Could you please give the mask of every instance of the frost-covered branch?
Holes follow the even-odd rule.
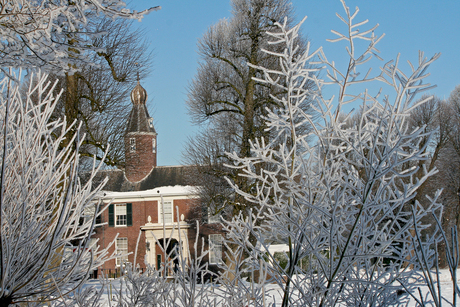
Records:
[[[0,238],[0,305],[33,301],[47,301],[72,291],[88,277],[89,273],[107,257],[107,250],[99,251],[89,237],[95,226],[95,214],[100,211],[96,194],[106,182],[94,187],[92,180],[99,167],[94,164],[88,182],[81,184],[78,175],[79,160],[78,149],[83,139],[79,134],[79,128],[61,121],[49,121],[60,95],[54,97],[53,90],[56,84],[51,83],[44,74],[38,74],[31,79],[26,96],[21,96],[19,89],[20,85],[7,77],[1,81],[0,114],[2,129],[0,144],[2,149],[1,153]],[[60,150],[60,144],[64,142],[72,145]],[[66,139],[66,135],[71,135],[72,139]]]
[[[25,68],[36,67],[57,72],[72,72],[83,64],[92,65],[85,53],[89,51],[103,52],[105,50],[94,47],[91,43],[92,39],[105,33],[94,31],[89,25],[89,19],[103,15],[112,18],[132,18],[140,20],[144,15],[161,8],[157,6],[140,12],[127,10],[123,1],[117,0],[106,0],[48,1],[12,0],[14,1],[3,1],[0,5],[0,65],[5,74],[4,67],[20,67]]]
[[[420,169],[412,163],[429,158],[421,141],[432,136],[421,127],[410,130],[407,121],[410,111],[419,104],[413,102],[416,94],[431,87],[423,83],[427,68],[439,55],[427,60],[421,55],[417,66],[413,66],[411,75],[405,75],[398,66],[398,61],[385,65],[377,76],[372,77],[369,71],[361,77],[360,70],[363,64],[369,65],[378,51],[375,45],[382,39],[373,35],[376,27],[360,32],[355,28],[367,22],[352,24],[357,12],[352,14],[343,2],[347,18],[340,17],[348,27],[347,34],[334,33],[350,44],[346,49],[350,62],[346,71],[340,72],[333,62],[328,60],[321,49],[297,55],[295,42],[300,24],[292,28],[280,23],[277,33],[270,33],[275,45],[284,45],[284,52],[267,52],[278,57],[281,68],[277,70],[259,67],[265,74],[258,82],[285,89],[286,95],[273,98],[281,108],[267,111],[267,128],[277,136],[269,143],[257,140],[251,144],[252,158],[241,158],[236,154],[231,155],[235,165],[254,187],[250,193],[234,188],[248,201],[254,204],[254,209],[247,220],[240,216],[226,222],[229,244],[238,245],[248,256],[244,264],[249,268],[260,268],[260,258],[268,262],[268,275],[273,277],[283,291],[283,306],[389,305],[408,297],[406,291],[414,291],[419,277],[416,273],[419,264],[415,251],[423,251],[429,264],[433,260],[431,247],[435,244],[435,234],[425,241],[413,241],[414,233],[420,235],[429,227],[423,218],[432,214],[441,215],[442,208],[436,196],[425,208],[414,199],[417,190],[435,170]],[[267,247],[272,243],[287,244],[287,264],[282,266]],[[385,98],[370,95],[365,87],[365,82],[381,82],[384,89],[391,89]],[[351,102],[361,102],[361,107],[353,121],[342,113],[343,106]],[[315,121],[298,106],[309,99],[320,115],[320,121]],[[337,98],[325,98],[327,86],[335,86],[340,90]],[[369,44],[360,54],[354,43],[355,39],[365,39]],[[328,69],[328,81],[317,78],[320,69]],[[308,81],[317,84],[317,90],[303,87]],[[297,127],[309,124],[313,128],[307,133]],[[348,88],[361,86],[361,92],[356,95],[356,87],[350,95]]]

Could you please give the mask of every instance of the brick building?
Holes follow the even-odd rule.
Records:
[[[203,238],[207,248],[211,245],[212,249],[207,258],[210,264],[217,264],[222,258],[221,227],[216,217],[208,218],[207,209],[200,204],[195,187],[188,185],[186,175],[190,168],[186,166],[157,166],[157,134],[146,106],[147,94],[139,82],[131,92],[132,110],[129,117],[124,141],[125,145],[125,170],[107,170],[100,174],[109,179],[101,195],[102,201],[109,205],[100,218],[108,224],[97,228],[93,238],[98,238],[100,247],[107,247],[116,237],[115,244],[108,252],[132,253],[130,255],[106,262],[100,269],[107,273],[116,271],[125,262],[135,263],[136,267],[146,268],[145,262],[158,268],[168,255],[176,253],[179,245],[182,249],[182,254],[193,257],[195,253],[193,248],[197,235],[197,220],[200,225],[198,235],[200,242]]]

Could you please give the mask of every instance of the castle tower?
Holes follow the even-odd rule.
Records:
[[[157,166],[157,134],[153,125],[153,118],[150,117],[146,106],[147,94],[146,90],[141,86],[138,79],[137,84],[131,92],[131,99],[133,106],[127,122],[127,128],[124,141],[125,143],[125,174],[127,179],[131,182],[137,182],[142,180],[151,172],[153,168]]]

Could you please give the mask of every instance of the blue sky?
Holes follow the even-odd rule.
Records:
[[[195,74],[199,58],[197,54],[197,41],[211,24],[215,24],[219,19],[231,17],[230,0],[135,0],[127,6],[139,10],[158,5],[163,8],[159,11],[153,12],[143,19],[140,25],[146,29],[146,35],[154,54],[152,75],[147,79],[140,81],[149,94],[148,104],[158,135],[158,165],[181,165],[181,156],[187,137],[193,137],[199,128],[191,124],[186,107],[187,87]],[[419,50],[424,51],[427,58],[440,51],[442,57],[429,68],[431,75],[427,80],[438,87],[429,92],[443,98],[447,98],[452,90],[460,83],[460,0],[442,0],[438,1],[426,0],[349,0],[346,5],[353,11],[357,5],[360,10],[357,21],[369,20],[368,26],[379,24],[376,35],[385,33],[385,37],[379,44],[380,56],[386,61],[394,58],[401,52],[401,60],[417,62]],[[344,24],[336,17],[335,12],[345,15],[340,0],[292,0],[298,21],[307,15],[308,17],[301,30],[307,35],[315,49],[322,46],[327,56],[338,62],[343,62],[344,56],[343,45],[327,43],[326,39],[335,37],[329,30],[344,31]]]

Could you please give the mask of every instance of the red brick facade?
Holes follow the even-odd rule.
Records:
[[[148,196],[145,192],[136,197],[136,192],[119,193],[121,197],[114,196],[107,191],[107,200],[113,199],[111,205],[115,207],[118,204],[131,204],[132,210],[130,220],[132,226],[117,226],[113,224],[110,227],[109,209],[106,209],[101,216],[101,220],[108,224],[96,228],[96,234],[92,237],[99,240],[99,245],[103,248],[107,246],[115,240],[116,236],[127,239],[128,253],[132,253],[128,256],[128,262],[134,264],[141,269],[146,269],[145,258],[153,266],[157,266],[154,260],[159,255],[164,256],[158,244],[149,242],[148,237],[152,238],[151,230],[146,230],[150,224],[151,228],[161,229],[155,235],[156,240],[163,240],[162,229],[163,227],[158,206],[161,201],[161,197],[164,196],[164,202],[172,202],[173,208],[173,223],[165,224],[166,229],[165,238],[169,238],[173,228],[177,234],[178,224],[179,221],[186,238],[182,237],[182,240],[186,239],[186,246],[189,251],[192,258],[195,256],[194,245],[196,238],[196,221],[198,220],[200,224],[200,233],[197,239],[201,242],[203,238],[208,249],[207,239],[210,234],[217,233],[221,233],[221,226],[214,224],[206,224],[206,220],[202,218],[199,202],[193,195],[154,195],[158,191],[154,188]],[[100,268],[99,273],[114,273],[118,268],[115,260],[109,260]],[[115,252],[116,247],[114,243],[109,250],[109,255]],[[136,246],[139,236],[139,241],[136,254]],[[137,254],[136,261],[133,257]],[[150,256],[146,257],[149,252]]]
[[[109,189],[103,194],[102,201],[109,206],[101,215],[101,221],[107,224],[96,228],[94,238],[99,240],[98,245],[102,248],[106,248],[118,237],[123,248],[127,246],[127,252],[131,253],[127,258],[118,258],[119,263],[126,261],[144,270],[146,266],[144,259],[151,265],[157,267],[157,258],[162,256],[160,246],[167,238],[172,238],[177,242],[182,241],[183,254],[190,252],[191,257],[195,257],[194,245],[197,233],[196,220],[201,224],[200,229],[199,240],[205,239],[206,247],[209,234],[221,233],[221,225],[203,223],[207,216],[207,209],[202,207],[193,188],[187,185],[184,175],[182,171],[184,167],[157,167],[157,134],[153,126],[153,119],[149,116],[145,103],[148,94],[138,83],[130,95],[134,106],[128,120],[125,138],[125,169],[122,176],[118,176],[121,171],[108,172],[109,182],[105,187]],[[115,273],[119,268],[116,260],[109,260],[99,270],[103,270],[105,274]],[[171,207],[160,210],[159,203],[172,204],[172,210]],[[117,249],[114,243],[108,251],[111,256]],[[159,217],[162,210],[165,212]]]

